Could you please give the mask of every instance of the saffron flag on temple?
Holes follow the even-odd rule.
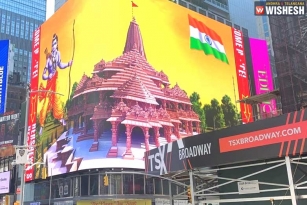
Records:
[[[208,27],[202,22],[188,15],[189,20],[190,36],[190,47],[191,49],[202,50],[207,55],[212,55],[217,59],[222,61],[228,64],[229,63],[226,54],[225,49],[220,36],[213,30]]]
[[[132,1],[131,0],[132,6],[133,7],[138,7],[137,4],[136,4]]]

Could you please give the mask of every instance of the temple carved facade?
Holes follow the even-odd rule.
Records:
[[[171,88],[167,75],[162,71],[156,71],[148,62],[146,57],[143,43],[139,27],[134,18],[130,24],[128,32],[123,54],[119,57],[109,62],[102,60],[94,66],[93,76],[89,77],[84,74],[77,87],[74,93],[71,105],[68,111],[69,128],[73,128],[73,133],[79,133],[78,141],[93,139],[94,141],[89,151],[98,151],[99,147],[99,138],[103,137],[103,133],[106,129],[111,130],[111,137],[112,145],[106,157],[118,157],[118,147],[119,129],[124,129],[126,144],[126,150],[122,157],[126,159],[135,159],[131,149],[133,129],[137,127],[142,130],[144,138],[144,146],[147,151],[151,148],[149,142],[152,137],[156,147],[160,146],[159,137],[164,137],[167,142],[200,133],[200,121],[198,116],[192,109],[191,101],[185,92],[177,84]]]

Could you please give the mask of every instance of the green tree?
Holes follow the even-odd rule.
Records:
[[[207,127],[213,127],[213,122],[212,118],[213,120],[213,115],[212,111],[211,106],[210,104],[205,104],[203,108],[205,115],[206,123]]]
[[[200,123],[201,132],[204,133],[206,128],[206,122],[205,113],[203,109],[202,108],[202,103],[200,101],[200,97],[198,93],[195,92],[194,91],[190,97],[190,100],[192,104],[192,108],[195,113],[197,113],[201,122]]]
[[[226,126],[230,126],[229,127],[238,125],[238,112],[235,106],[231,101],[231,98],[227,95],[223,96],[223,97],[221,101],[222,103],[221,105],[224,116],[225,124]]]
[[[204,105],[204,109],[206,118],[207,125],[214,128],[221,128],[225,126],[224,114],[223,113],[222,109],[218,100],[216,99],[212,99],[210,105]]]
[[[72,99],[74,95],[74,93],[78,85],[78,84],[79,83],[75,82],[72,87],[72,89],[69,97],[66,102],[66,107],[65,105],[66,109],[69,109],[71,106]]]

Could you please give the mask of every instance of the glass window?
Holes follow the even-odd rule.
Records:
[[[266,23],[264,23],[263,26],[265,32],[268,31],[268,24]]]
[[[152,178],[145,178],[146,187],[145,185],[146,189],[146,193],[144,194],[154,194],[154,179]]]
[[[63,184],[62,180],[53,180],[52,183],[51,198],[58,198],[63,197]]]
[[[98,174],[96,175],[90,175],[90,195],[98,195],[98,188],[99,176]]]
[[[171,187],[172,195],[177,195],[177,185],[173,183],[171,183]]]
[[[79,177],[75,177],[74,179],[73,177],[73,196],[80,196],[80,178]]]
[[[123,194],[133,194],[133,174],[123,174]]]
[[[111,194],[122,194],[122,175],[120,174],[112,174],[111,177],[110,181],[109,181],[111,189]]]
[[[99,179],[100,183],[100,195],[107,195],[109,192],[109,186],[104,186],[103,180],[105,175],[103,174],[104,175],[100,175],[100,181]],[[110,181],[109,182],[110,184]]]
[[[88,190],[89,186],[89,175],[85,175],[81,176],[81,196],[88,196],[89,194]]]
[[[135,194],[144,194],[144,175],[134,175],[135,184],[134,186]]]
[[[160,194],[161,196],[162,192],[162,183],[161,179],[155,178],[157,179],[154,179],[155,190],[155,194],[158,195]]]
[[[167,180],[163,180],[163,194],[165,195],[169,195],[169,181]]]

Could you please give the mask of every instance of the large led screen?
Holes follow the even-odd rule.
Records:
[[[130,1],[115,0],[106,1],[70,0],[33,34],[31,89],[40,91],[31,93],[30,97],[28,137],[28,144],[37,146],[29,149],[29,160],[44,160],[48,168],[48,176],[95,168],[125,168],[144,169],[144,151],[177,139],[238,124],[241,111],[243,123],[251,122],[251,108],[247,105],[235,106],[235,101],[249,96],[247,73],[245,66],[245,55],[241,32],[171,2],[163,0],[134,1],[132,5]],[[27,167],[26,181],[41,177],[40,166]]]
[[[251,55],[253,67],[254,76],[255,90],[257,95],[267,93],[274,90],[272,73],[269,58],[268,48],[266,40],[251,38],[250,39],[250,45]],[[271,100],[267,101],[260,104],[259,109],[260,114],[262,119],[264,118],[271,117],[276,114],[276,103],[275,98]]]
[[[4,114],[6,110],[6,106],[7,88],[8,70],[9,52],[9,47],[10,43],[9,40],[0,40],[0,114]]]

